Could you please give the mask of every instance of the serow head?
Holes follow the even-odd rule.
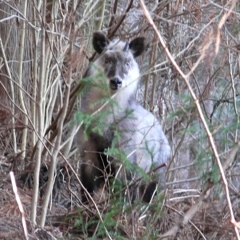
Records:
[[[95,61],[96,65],[100,66],[103,70],[105,77],[109,82],[109,87],[112,91],[116,91],[127,85],[132,81],[137,80],[139,76],[139,68],[135,58],[142,54],[145,49],[145,38],[141,37],[138,37],[129,42],[124,42],[116,39],[111,41],[101,32],[95,32],[93,36],[93,46],[96,52],[100,54],[99,58]]]

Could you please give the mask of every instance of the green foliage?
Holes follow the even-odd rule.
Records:
[[[88,114],[78,111],[77,113],[76,111],[75,117],[74,119],[75,123],[83,123],[84,135],[85,137],[89,135],[91,133],[96,133],[102,136],[103,134],[102,130],[106,125],[106,118],[109,114],[109,111],[104,111],[100,113],[102,114],[97,114],[91,115],[93,114]],[[98,124],[95,124],[96,123]]]
[[[220,131],[220,132],[224,134],[237,130],[235,129],[240,129],[240,122],[234,121],[232,121],[232,122],[224,126],[223,127]]]
[[[145,171],[135,164],[129,161],[129,160],[124,152],[113,146],[110,148],[106,149],[105,154],[110,156],[114,157],[115,161],[117,161],[124,165],[124,169],[128,172],[133,172],[145,181],[149,181],[150,179],[150,177]]]
[[[130,235],[127,234],[125,229],[126,227],[126,221],[129,221],[129,227],[135,227],[134,225],[140,223],[134,222],[136,217],[137,220],[141,215],[146,213],[150,216],[149,220],[146,224],[146,228],[142,235],[142,239],[157,239],[158,232],[155,228],[151,228],[163,215],[162,208],[163,210],[163,205],[164,195],[158,195],[155,203],[149,206],[140,201],[137,201],[133,203],[126,202],[126,200],[119,194],[122,189],[121,183],[117,181],[114,183],[119,184],[119,189],[116,188],[115,190],[111,192],[111,195],[108,201],[108,205],[105,206],[105,210],[101,212],[101,221],[99,217],[95,211],[95,214],[90,213],[88,214],[93,216],[87,221],[82,217],[83,213],[76,215],[75,223],[74,225],[83,235],[88,236],[87,239],[105,239],[110,235],[112,238],[122,240],[129,239]],[[147,206],[149,209],[146,211]],[[124,217],[129,216],[126,218]]]
[[[95,117],[90,114],[85,114],[82,112],[79,111],[75,113],[73,122],[79,124],[81,124],[83,122],[85,126],[86,129],[88,129],[92,122],[94,118]]]
[[[102,92],[109,93],[109,90],[108,83],[105,78],[104,74],[101,68],[100,68],[94,64],[92,64],[92,66],[96,72],[94,76],[91,75],[86,77],[81,80],[81,84],[83,85],[83,89],[78,93],[84,93],[88,92],[90,88],[95,87],[100,89],[104,91]]]

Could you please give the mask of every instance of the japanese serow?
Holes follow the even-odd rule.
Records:
[[[146,173],[153,172],[153,182],[146,184],[142,184],[137,191],[144,202],[149,202],[158,183],[164,185],[165,181],[165,177],[166,167],[158,167],[168,162],[171,154],[171,148],[159,122],[155,116],[140,105],[136,99],[136,93],[140,75],[139,66],[135,59],[145,51],[145,39],[142,37],[138,37],[129,42],[120,41],[116,39],[111,41],[101,32],[95,32],[93,36],[93,47],[99,55],[95,61],[90,65],[85,75],[87,90],[82,95],[82,107],[81,111],[86,114],[92,114],[94,120],[89,124],[85,124],[86,131],[88,136],[85,139],[81,131],[80,137],[81,161],[81,180],[84,187],[82,190],[82,198],[83,202],[87,200],[86,189],[91,195],[103,186],[109,176],[121,178],[126,177],[128,181],[133,181],[141,176],[141,171]],[[109,149],[117,149],[124,154],[113,155]],[[118,169],[125,169],[124,172]]]

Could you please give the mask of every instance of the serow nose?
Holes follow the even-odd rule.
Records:
[[[117,89],[121,88],[122,84],[122,81],[118,78],[116,77],[110,80],[110,88],[113,90],[119,90]]]

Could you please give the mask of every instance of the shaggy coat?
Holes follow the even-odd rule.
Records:
[[[91,194],[98,190],[106,181],[109,176],[115,176],[118,171],[119,166],[127,159],[133,167],[127,168],[127,176],[128,180],[136,179],[139,175],[139,169],[147,173],[151,170],[156,168],[169,160],[171,154],[171,150],[167,139],[159,122],[154,115],[145,109],[137,102],[135,97],[140,74],[139,67],[135,58],[142,54],[145,48],[145,39],[140,37],[136,38],[129,43],[116,40],[110,41],[102,32],[95,32],[93,36],[93,48],[100,54],[96,60],[89,66],[85,76],[86,91],[82,96],[82,112],[96,116],[89,125],[85,125],[85,129],[88,134],[87,138],[83,138],[81,132],[81,140],[80,144],[82,164],[81,165],[81,181],[86,190]],[[154,172],[154,181],[159,182],[164,185],[165,179],[165,168],[160,168]],[[113,146],[124,153],[123,159],[119,159],[115,156],[111,156],[105,152]],[[152,187],[156,184],[150,184],[146,192],[141,194],[144,201],[149,201],[151,197]],[[83,201],[87,200],[84,188],[82,194]],[[105,124],[101,125],[101,130],[96,130],[101,121]],[[119,174],[122,179],[124,174]]]

